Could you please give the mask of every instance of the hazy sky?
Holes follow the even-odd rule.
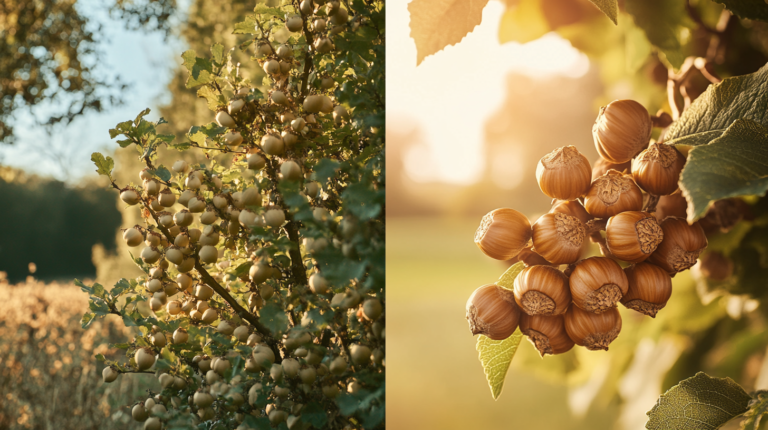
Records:
[[[117,146],[109,137],[108,130],[119,122],[134,118],[142,110],[147,107],[154,108],[165,94],[165,88],[171,77],[171,72],[181,61],[180,56],[184,49],[180,41],[166,41],[161,34],[142,31],[128,31],[124,29],[123,23],[109,18],[99,0],[80,0],[78,6],[83,14],[102,23],[105,37],[101,44],[106,71],[119,73],[123,81],[132,86],[124,95],[125,104],[101,114],[89,113],[71,124],[62,135],[54,136],[51,141],[46,134],[27,124],[20,123],[14,128],[18,139],[14,145],[0,145],[0,164],[23,168],[29,171],[74,182],[86,175],[95,174],[90,154],[95,151],[111,151]],[[152,112],[151,118],[156,119],[156,112]]]
[[[417,122],[426,145],[416,145],[406,154],[405,167],[410,176],[417,181],[438,181],[459,184],[469,184],[477,180],[486,162],[482,150],[484,121],[500,107],[506,94],[505,77],[512,72],[543,78],[559,75],[577,77],[586,73],[590,65],[587,57],[572,47],[569,42],[552,33],[525,45],[514,43],[498,44],[497,34],[504,7],[500,1],[490,1],[483,11],[482,24],[459,43],[425,59],[421,65],[416,68],[416,47],[410,36],[408,5],[409,0],[392,0],[387,3],[387,127],[410,126]]]

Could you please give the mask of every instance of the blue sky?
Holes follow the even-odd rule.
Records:
[[[52,177],[74,183],[89,175],[96,175],[89,155],[94,151],[111,152],[116,146],[110,138],[108,132],[118,122],[133,118],[147,106],[154,110],[149,118],[156,119],[156,106],[168,100],[167,85],[176,66],[181,63],[181,54],[184,50],[184,44],[177,39],[167,40],[159,33],[126,30],[122,22],[110,18],[99,0],[80,0],[78,6],[84,15],[103,24],[103,38],[100,42],[102,54],[103,70],[108,73],[117,73],[131,88],[123,95],[124,104],[103,113],[89,113],[73,122],[61,133],[51,138],[43,131],[35,129],[30,123],[31,117],[23,116],[14,128],[18,140],[12,145],[0,145],[0,164],[22,168],[30,172]]]

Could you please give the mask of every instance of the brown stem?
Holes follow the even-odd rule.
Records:
[[[313,59],[310,50],[313,45],[314,39],[312,34],[309,30],[306,15],[303,20],[303,31],[307,45],[307,49],[305,52],[305,63],[301,78],[300,97],[299,102],[301,103],[308,94],[309,90],[309,84],[308,79],[313,67]]]
[[[591,235],[596,232],[599,234],[600,231],[604,231],[606,229],[607,219],[595,219],[587,221],[586,226],[586,231],[587,235]]]
[[[605,239],[599,231],[595,231],[590,236],[590,241],[594,243],[598,244],[600,250],[602,255],[609,258],[614,258],[609,250]]]

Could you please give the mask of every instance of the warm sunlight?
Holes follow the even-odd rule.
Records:
[[[504,98],[505,77],[511,72],[543,78],[558,75],[579,78],[590,68],[587,57],[572,47],[569,42],[552,33],[527,44],[510,43],[500,46],[497,38],[499,23],[505,7],[500,2],[490,1],[484,10],[482,23],[457,46],[451,46],[427,59],[416,68],[416,50],[413,40],[409,38],[407,2],[402,0],[390,4],[388,24],[394,31],[390,33],[388,48],[388,127],[398,127],[398,123],[407,120],[418,123],[426,146],[414,146],[406,157],[406,170],[412,179],[421,182],[437,181],[458,184],[470,184],[478,180],[486,163],[481,149],[484,124],[491,113],[499,108]]]

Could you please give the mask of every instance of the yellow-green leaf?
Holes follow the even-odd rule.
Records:
[[[436,53],[443,49],[447,46],[457,44],[482,21],[482,11],[489,0],[414,0],[409,4],[411,36],[415,42],[417,50],[417,65],[421,63],[425,57]]]
[[[501,44],[511,42],[526,43],[540,38],[551,30],[542,11],[539,0],[521,0],[516,6],[507,8],[501,20],[498,37]]]
[[[492,340],[484,335],[480,335],[476,346],[492,395],[495,400],[500,396],[503,388],[505,378],[512,360],[517,350],[522,338],[522,334],[518,328],[509,338],[499,341]]]
[[[483,369],[494,399],[498,399],[502,391],[505,378],[512,360],[522,339],[522,333],[517,329],[509,338],[499,341],[492,340],[484,335],[480,335],[476,346]],[[514,280],[525,267],[520,261],[510,267],[499,279],[496,283],[496,285],[509,289],[513,288]]]
[[[617,24],[618,8],[618,0],[590,0],[593,4],[607,16],[615,24]]]

